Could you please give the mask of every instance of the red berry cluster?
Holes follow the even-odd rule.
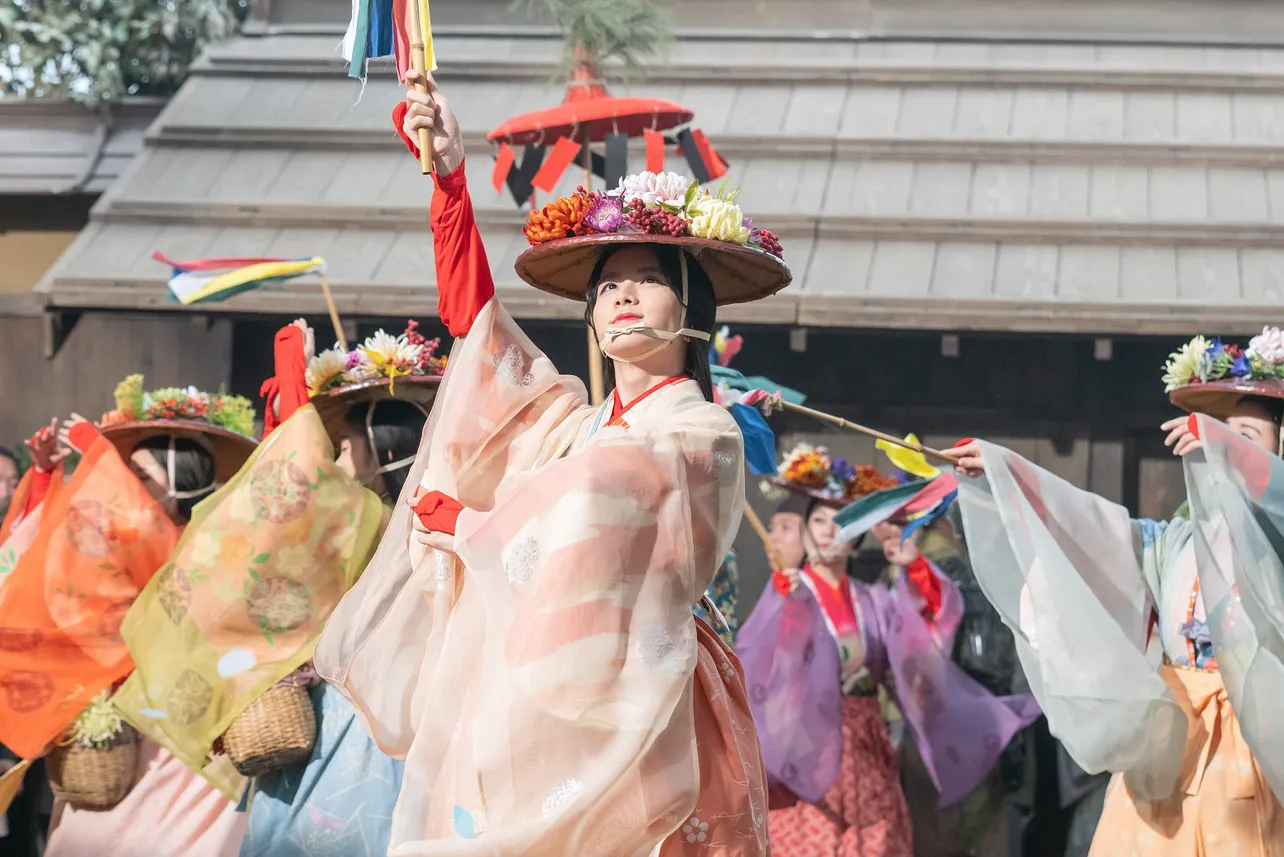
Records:
[[[432,361],[436,350],[440,344],[440,338],[435,338],[428,342],[423,335],[418,332],[419,323],[415,320],[409,320],[407,326],[405,334],[407,343],[412,346],[422,346],[420,354],[415,368],[421,372],[425,371]]]
[[[778,258],[783,258],[783,249],[778,236],[767,230],[755,230],[754,241],[760,248]]]
[[[627,211],[628,221],[639,231],[647,234],[660,235],[669,235],[675,237],[684,237],[690,235],[690,224],[680,216],[666,211],[658,207],[647,207],[641,199],[634,199]]]

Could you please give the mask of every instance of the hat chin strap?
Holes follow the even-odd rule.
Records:
[[[176,481],[175,444],[176,439],[172,434],[168,439],[167,462],[168,494],[170,498],[178,500],[195,499],[206,495],[214,491],[218,486],[217,480],[204,488],[186,491],[175,491]]]
[[[686,328],[686,318],[688,302],[688,274],[687,255],[685,251],[680,251],[681,286],[682,290],[681,302],[683,309],[680,325],[677,331],[661,330],[638,323],[627,327],[608,330],[599,340],[599,347],[602,352],[617,362],[632,364],[646,359],[660,352],[673,341],[680,338],[695,339],[707,342],[711,340],[711,333]],[[639,355],[628,357],[615,354],[611,349],[618,338],[635,333],[658,340],[656,346]]]

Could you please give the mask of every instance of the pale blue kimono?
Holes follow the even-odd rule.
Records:
[[[403,762],[387,757],[368,737],[350,704],[335,690],[324,684],[310,690],[317,713],[318,735],[311,759],[306,765],[294,765],[259,778],[251,802],[248,828],[240,853],[241,857],[384,857],[387,852],[393,812],[402,780]]]

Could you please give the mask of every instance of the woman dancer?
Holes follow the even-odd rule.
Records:
[[[952,452],[961,472],[973,477],[960,491],[967,538],[984,590],[1016,636],[1022,666],[1056,736],[1086,770],[1115,772],[1091,852],[1096,857],[1193,857],[1206,854],[1284,855],[1284,817],[1279,798],[1284,782],[1274,718],[1261,719],[1243,671],[1245,643],[1256,649],[1254,621],[1247,614],[1232,622],[1254,591],[1246,580],[1239,592],[1222,584],[1220,567],[1243,562],[1241,552],[1258,532],[1250,514],[1233,527],[1207,513],[1231,478],[1226,449],[1237,446],[1239,459],[1279,452],[1284,334],[1270,327],[1244,350],[1198,337],[1171,356],[1164,379],[1173,404],[1201,415],[1192,422],[1220,436],[1217,447],[1185,463],[1192,501],[1202,481],[1204,509],[1183,507],[1167,522],[1131,519],[1124,508],[1074,487],[1004,448],[969,440]],[[1187,456],[1204,447],[1189,418],[1180,417],[1162,425],[1176,456]],[[1261,542],[1248,570],[1260,586],[1278,587],[1276,549]],[[1207,480],[1211,467],[1221,467],[1219,480]]]
[[[790,275],[777,257],[755,245],[738,208],[668,174],[627,179],[616,197],[575,194],[533,214],[526,229],[533,246],[517,263],[520,277],[550,294],[587,302],[586,318],[608,357],[607,377],[617,388],[601,408],[586,407],[582,382],[557,373],[494,299],[493,286],[467,192],[458,124],[430,81],[429,96],[410,91],[402,128],[408,140],[422,128],[432,128],[437,190],[431,205],[440,314],[457,341],[410,484],[423,490],[397,510],[371,567],[335,613],[317,646],[318,671],[353,700],[379,745],[407,762],[389,853],[498,855],[766,853],[765,798],[758,746],[735,659],[713,632],[690,612],[729,550],[743,504],[743,455],[740,434],[728,412],[711,402],[707,347],[717,304],[758,298],[786,286]],[[652,204],[662,199],[681,215]]]
[[[174,389],[143,393],[141,376],[133,376],[117,388],[117,409],[105,416],[100,429],[78,417],[62,429],[64,446],[82,455],[76,471],[48,511],[51,526],[64,501],[72,502],[63,525],[72,543],[102,564],[119,563],[144,582],[167,558],[196,506],[242,465],[256,445],[249,436],[254,416],[245,400]],[[244,828],[244,816],[207,781],[158,744],[141,740],[134,785],[120,802],[107,811],[77,809],[59,801],[45,854],[60,857],[92,853],[98,855],[236,855]],[[71,569],[64,554],[45,553],[57,559],[46,565],[45,574],[62,573],[68,585],[82,588],[93,605],[119,599],[93,620],[103,638],[98,647],[99,662],[131,666],[119,629],[137,589],[117,589],[119,577],[111,583]],[[57,544],[58,534],[50,533],[50,544]],[[50,601],[54,613],[63,610]]]
[[[357,722],[354,708],[334,689],[321,682],[310,689],[318,725],[316,743],[306,764],[291,764],[257,778],[249,812],[250,820],[240,857],[310,857],[331,854],[347,857],[382,857],[387,854],[393,812],[403,774],[403,764],[380,751]],[[276,422],[285,422],[310,400],[327,426],[338,453],[337,464],[350,477],[374,490],[389,507],[398,500],[415,455],[444,362],[434,357],[435,342],[398,341],[395,351],[414,363],[409,374],[398,377],[353,378],[346,365],[361,359],[335,353],[312,354],[313,331],[300,321],[278,333],[276,344],[277,375],[263,386],[266,399],[280,401]],[[383,338],[375,338],[365,344],[375,349]]]
[[[763,597],[744,630],[740,647],[769,770],[777,787],[770,822],[773,854],[859,857],[912,854],[910,815],[901,787],[899,764],[878,699],[879,687],[886,688],[903,712],[943,806],[960,802],[991,768],[1009,738],[1038,715],[1028,699],[995,698],[950,661],[954,637],[962,611],[961,597],[941,571],[921,556],[913,559],[891,588],[860,583],[847,573],[854,545],[836,517],[840,507],[855,499],[851,520],[870,520],[869,509],[883,509],[882,517],[928,502],[919,512],[931,513],[949,492],[947,483],[934,481],[905,486],[869,467],[854,468],[829,458],[825,450],[801,444],[779,468],[783,481],[811,497],[803,529],[806,560],[802,568],[787,570]]]

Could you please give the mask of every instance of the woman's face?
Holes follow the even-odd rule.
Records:
[[[336,464],[341,470],[364,485],[369,485],[377,475],[377,469],[366,438],[349,429],[345,429],[345,434],[341,439]]]
[[[837,541],[840,528],[834,520],[837,510],[828,505],[818,504],[809,513],[806,524],[806,545],[809,558],[829,562],[844,561],[852,554],[853,546],[850,541],[842,542]]]
[[[1227,419],[1227,424],[1235,431],[1248,440],[1273,453],[1278,452],[1278,429],[1269,411],[1260,402],[1250,399],[1241,399]]]
[[[625,334],[611,341],[606,339],[607,331],[639,325],[666,331],[677,331],[682,325],[683,306],[662,269],[655,252],[647,246],[633,246],[617,251],[608,259],[595,286],[597,293],[592,318],[599,341],[604,343],[611,356],[626,359],[639,357],[656,348],[660,341],[638,333]],[[667,347],[681,349],[685,348],[681,340],[673,340]]]
[[[171,519],[177,519],[177,501],[170,494],[170,484],[166,468],[160,464],[151,450],[139,448],[133,451],[129,457],[128,464],[130,470],[140,481],[153,499],[164,509]]]

